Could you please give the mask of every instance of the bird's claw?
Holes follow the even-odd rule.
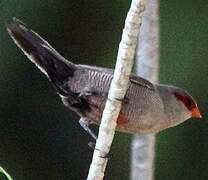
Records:
[[[94,151],[94,150],[101,151],[101,150],[95,148],[95,142],[89,142],[88,145],[90,149]],[[106,153],[106,154],[102,156],[98,156],[101,158],[105,158],[110,159],[110,157],[109,153]]]
[[[95,142],[90,142],[92,141],[88,142],[88,147],[91,149],[89,150],[93,150],[94,152],[95,148]]]
[[[129,100],[127,97],[122,98],[120,99],[121,98],[116,98],[117,101],[120,101],[125,104],[128,104]]]

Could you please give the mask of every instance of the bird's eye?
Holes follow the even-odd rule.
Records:
[[[183,102],[184,104],[187,108],[187,109],[191,110],[196,107],[196,105],[192,99],[188,96],[181,95],[180,93],[176,92],[173,93],[176,98],[177,99]]]
[[[188,97],[186,97],[184,98],[184,102],[185,106],[189,109],[192,109],[194,105],[193,101]]]

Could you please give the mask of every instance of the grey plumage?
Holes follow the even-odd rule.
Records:
[[[113,75],[113,69],[101,68],[84,65],[76,65],[62,57],[59,53],[37,34],[20,21],[14,18],[12,23],[7,28],[10,35],[16,43],[28,57],[32,62],[36,64],[39,69],[47,75],[55,87],[65,106],[74,111],[81,117],[85,117],[90,123],[99,124],[106,100],[109,88]],[[130,80],[126,94],[118,120],[116,130],[129,133],[140,134],[154,133],[177,124],[191,117],[191,111],[184,107],[184,103],[178,101],[174,96],[172,92],[178,91],[187,96],[189,96],[186,92],[179,88],[169,86],[153,84],[142,78],[131,74]],[[176,104],[176,108],[166,103],[168,102],[172,103],[172,105]]]

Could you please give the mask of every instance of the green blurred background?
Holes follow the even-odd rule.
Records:
[[[23,54],[14,44],[5,30],[5,24],[14,16],[22,20],[45,38],[63,55],[74,62],[107,67],[114,67],[117,51],[126,14],[130,5],[130,0],[99,1],[93,0],[64,0],[54,1],[46,0],[42,1],[32,0],[2,0],[0,4],[0,133],[0,165],[6,169],[15,180],[60,180],[71,179],[76,180],[85,179],[91,161],[92,153],[88,148],[87,144],[91,139],[79,126],[76,115],[65,108],[48,80]],[[207,85],[208,81],[208,2],[203,0],[182,0],[172,1],[160,0],[160,24],[161,30],[160,37],[161,41],[160,82],[176,85],[186,89],[196,98],[203,114],[204,119],[192,119],[176,127],[163,131],[157,135],[155,180],[166,179],[173,180],[177,179],[186,180],[208,180],[208,123],[207,119],[208,95]],[[107,168],[106,179],[111,180],[124,180],[129,179],[130,150],[131,136],[126,134],[117,133],[112,148],[112,155]]]

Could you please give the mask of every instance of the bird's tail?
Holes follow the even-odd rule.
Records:
[[[7,27],[7,29],[10,35],[14,41],[17,45],[24,53],[43,73],[47,75],[47,77],[53,82],[59,94],[65,95],[69,92],[68,87],[66,84],[67,80],[70,76],[73,76],[73,74],[76,69],[76,65],[68,61],[63,57],[47,42],[29,28],[22,22],[19,20],[13,17],[13,21]]]

